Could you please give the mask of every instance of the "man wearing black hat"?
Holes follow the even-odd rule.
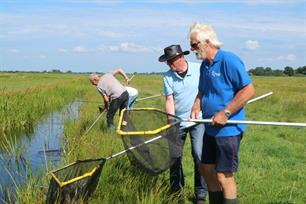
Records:
[[[158,58],[160,62],[166,62],[171,69],[164,73],[164,82],[165,108],[167,113],[175,115],[182,118],[189,118],[194,100],[197,94],[200,70],[200,64],[187,62],[184,56],[185,55],[189,54],[189,51],[182,51],[180,45],[172,45],[164,48],[164,54]],[[184,143],[188,132],[190,134],[192,153],[194,164],[194,180],[196,203],[205,203],[207,188],[204,179],[199,172],[199,166],[201,162],[202,149],[204,130],[204,124],[197,124],[190,122],[183,122],[181,125],[184,132],[182,139]],[[183,189],[184,183],[184,178],[182,166],[182,158],[179,158],[170,169],[170,183],[172,192],[178,192]]]

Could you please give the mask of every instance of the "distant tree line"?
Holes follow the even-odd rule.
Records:
[[[289,66],[287,66],[282,70],[278,70],[280,69],[273,70],[273,69],[269,67],[263,68],[265,67],[257,67],[248,71],[250,75],[259,76],[306,76],[306,66],[300,67],[299,67],[296,69],[293,68]]]
[[[306,76],[306,66],[299,67],[295,69],[289,66],[287,66],[282,70],[276,69],[276,70],[269,67],[257,67],[253,69],[251,69],[247,72],[251,75],[258,76]],[[92,72],[73,72],[70,70],[64,72],[59,69],[54,69],[47,71],[48,70],[40,71],[11,71],[13,70],[7,71],[1,71],[0,69],[0,74],[1,72],[12,73],[21,73],[25,72],[30,73],[66,73],[71,74],[69,73],[80,74],[89,74]],[[135,72],[131,73],[127,73],[129,74],[140,75],[161,75],[165,72]],[[100,72],[96,74],[105,74]]]

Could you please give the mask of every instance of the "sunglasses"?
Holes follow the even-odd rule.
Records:
[[[198,49],[199,47],[197,46],[201,43],[199,40],[198,42],[192,43],[190,45],[191,48],[194,49]]]

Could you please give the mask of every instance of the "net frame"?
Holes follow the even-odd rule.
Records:
[[[182,120],[182,119],[174,115],[167,113],[166,112],[156,108],[134,108],[130,109],[125,109],[121,110],[119,120],[116,131],[117,134],[122,136],[131,135],[136,135],[140,136],[149,135],[154,135],[166,130],[173,126],[178,124],[183,121]],[[126,121],[124,121],[124,115],[126,111],[152,111],[157,112],[163,115],[166,115],[172,118],[172,122],[166,124],[160,127],[153,130],[133,131],[123,131],[121,127],[122,125],[124,126],[126,125]]]
[[[81,198],[86,202],[89,197],[94,191],[95,189],[102,171],[102,169],[107,160],[111,159],[128,152],[138,148],[142,146],[153,142],[162,138],[164,136],[157,136],[136,145],[129,147],[122,151],[112,155],[108,157],[103,157],[96,159],[78,160],[65,166],[50,172],[51,178],[47,198],[47,203],[52,203],[60,201],[62,203],[67,201],[65,197],[68,197],[70,203],[72,198],[74,203],[75,201]],[[58,174],[61,171],[69,175],[69,168],[79,168],[75,165],[84,164],[88,162],[98,162],[98,164],[87,171],[68,179],[67,180],[65,175],[63,180]],[[180,124],[176,116],[170,116],[177,119],[170,124],[167,124],[162,127],[155,130],[149,131],[142,131],[132,132],[132,134],[140,135],[143,134],[151,134],[149,135],[157,134],[170,128],[174,125]],[[79,189],[77,182],[86,182],[86,179],[91,179],[94,175],[97,180],[94,187],[90,187],[89,191],[83,189],[79,190],[73,189],[75,185]],[[121,131],[119,134],[122,135],[130,135],[130,133],[125,133]],[[161,110],[157,110],[159,113],[164,114]],[[76,194],[82,191],[82,195],[78,195]],[[145,110],[149,110],[146,107]],[[86,185],[84,188],[88,188]],[[65,193],[69,195],[67,196],[65,194]],[[71,174],[74,175],[74,173]]]
[[[128,152],[138,148],[142,146],[153,142],[162,138],[162,135],[143,141],[143,142],[125,149],[125,150],[112,155],[108,157],[103,157],[96,159],[78,160],[65,166],[50,172],[51,178],[47,198],[47,203],[54,203],[57,199],[51,196],[55,195],[58,196],[59,193],[60,199],[66,201],[61,191],[62,189],[67,188],[69,189],[69,185],[73,186],[77,182],[82,182],[82,180],[89,179],[94,176],[97,180],[96,185],[99,178],[103,167],[107,160],[111,159]],[[65,171],[65,170],[81,163],[85,164],[87,162],[92,162],[95,161],[99,163],[92,168],[85,172],[81,174],[67,180],[59,178],[56,174],[61,171]],[[143,131],[131,132],[135,135],[151,135],[160,133],[170,128],[174,125],[178,125],[180,122],[176,116],[171,115],[171,117],[175,118],[174,122],[167,124],[160,128],[150,131]],[[81,198],[87,200],[94,190],[95,190],[96,186],[94,186],[93,189],[90,189],[90,192],[84,192],[81,190],[79,191],[84,193],[84,197],[76,195],[76,200]],[[161,114],[165,114],[163,112],[157,109],[148,108],[144,108],[144,110],[152,110],[157,111]],[[130,135],[131,133],[125,133],[122,131],[116,132],[122,135]],[[51,200],[49,197],[49,195],[53,198]],[[70,192],[74,192],[73,188]],[[58,186],[54,186],[54,182],[56,185]],[[122,123],[122,117],[121,120]],[[67,174],[70,172],[66,173]]]
[[[48,204],[59,203],[79,203],[79,201],[83,201],[80,203],[87,203],[89,198],[95,190],[98,184],[100,175],[107,158],[102,158],[95,159],[79,160],[74,162],[56,170],[50,172],[51,177],[48,191],[46,203]]]
[[[128,153],[128,157],[132,165],[136,166],[145,172],[152,175],[157,175],[167,170],[182,156],[184,141],[181,137],[185,134],[180,125],[181,119],[174,115],[167,113],[156,108],[134,108],[130,109],[123,109],[120,114],[119,120],[116,131],[121,136],[123,144],[126,149],[130,147],[152,139],[158,137],[161,139],[149,144]],[[153,123],[150,121],[156,121]]]
[[[66,181],[61,181],[61,179],[56,176],[56,173],[62,170],[64,170],[77,164],[82,163],[96,161],[100,161],[104,164],[107,159],[103,157],[101,158],[96,159],[78,160],[76,161],[58,169],[51,171],[50,174],[61,188],[65,186],[75,182],[86,178],[91,176],[97,171],[100,166],[100,164],[99,164],[91,170],[82,174],[82,175],[76,177],[68,180]]]

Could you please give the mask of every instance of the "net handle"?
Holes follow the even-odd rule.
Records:
[[[103,115],[106,113],[106,110],[103,110],[103,112],[101,112],[94,122],[92,124],[81,137],[85,136],[87,133],[88,135],[88,133],[97,122],[101,117]]]
[[[249,104],[261,99],[262,99],[273,94],[273,92],[269,92],[267,93],[252,99],[247,102],[247,104]]]
[[[287,126],[302,127],[306,127],[306,123],[297,123],[285,122],[281,122],[263,121],[257,121],[239,120],[229,120],[225,123],[228,124],[241,124],[258,125],[264,125],[281,126]],[[187,122],[204,123],[211,123],[212,121],[212,119],[182,119],[183,122]]]
[[[159,97],[163,95],[161,94],[158,94],[154,95],[146,97],[136,99],[136,101],[134,102],[139,102],[140,101],[149,99]],[[94,103],[102,103],[100,101],[96,101],[84,100],[76,100],[79,102]]]
[[[254,102],[264,98],[273,94],[273,92],[268,92],[268,93],[261,95],[252,99],[247,102],[247,104],[250,104]],[[186,129],[194,125],[195,124],[191,124],[189,125],[182,128],[182,129]]]
[[[306,127],[306,123],[298,123],[284,122],[280,122],[262,121],[254,121],[236,120],[229,120],[225,123],[228,124],[240,124],[259,125],[264,125],[281,126],[285,126],[302,127]],[[182,121],[186,122],[205,123],[211,123],[212,121],[212,119],[182,119]],[[267,93],[252,99],[247,102],[247,104],[249,104],[264,98],[273,94],[273,92],[269,92]]]
[[[135,103],[136,102],[144,100],[154,98],[159,97],[163,94],[158,94],[150,96],[137,99],[136,99]]]
[[[161,135],[156,137],[155,137],[151,139],[137,145],[130,147],[129,148],[117,153],[110,156],[105,159],[108,160],[116,157],[125,153],[127,153],[127,152],[139,147],[154,141],[159,139],[163,137]]]

